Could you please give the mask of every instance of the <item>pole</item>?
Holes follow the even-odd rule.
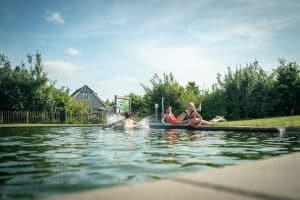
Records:
[[[159,106],[156,102],[155,104],[155,119],[157,122],[158,119],[158,115],[157,117],[158,113],[158,108]]]
[[[161,107],[162,111],[161,115],[163,116],[164,114],[164,97],[162,97],[162,103],[161,101],[162,105],[162,109]]]

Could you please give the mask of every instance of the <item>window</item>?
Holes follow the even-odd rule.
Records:
[[[83,93],[83,100],[89,100],[89,94],[87,93]]]

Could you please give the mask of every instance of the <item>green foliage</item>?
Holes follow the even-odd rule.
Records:
[[[168,73],[170,74],[164,74],[162,79],[156,73],[150,81],[150,86],[142,85],[145,91],[144,99],[145,107],[145,113],[148,114],[154,114],[155,109],[154,108],[154,104],[157,103],[159,104],[159,112],[161,109],[161,102],[162,96],[164,99],[164,106],[171,105],[174,109],[175,112],[179,112],[183,110],[184,108],[183,102],[181,98],[184,92],[184,87],[180,86],[179,84],[174,78],[172,73]]]
[[[203,98],[203,94],[202,96],[200,89],[199,91],[199,86],[197,86],[195,82],[188,82],[183,93],[181,97],[182,98],[182,102],[184,106],[188,104],[189,102],[193,102],[196,104],[194,105],[199,105]]]
[[[230,67],[222,80],[220,75],[218,79],[219,88],[224,91],[224,99],[226,103],[226,116],[231,119],[248,118],[254,118],[261,117],[265,116],[270,113],[273,108],[273,97],[270,98],[270,93],[272,93],[272,76],[270,76],[259,66],[257,61],[256,61],[244,67],[240,67],[233,72],[232,73]]]
[[[144,97],[142,96],[137,95],[133,93],[131,93],[128,95],[131,99],[131,110],[137,118],[138,117],[144,117],[146,112],[146,108],[144,100]]]
[[[9,59],[4,55],[0,53],[0,110],[23,111],[39,111],[56,112],[58,111],[87,112],[88,108],[86,105],[72,101],[68,89],[64,88],[57,89],[54,84],[48,79],[47,74],[43,71],[43,67],[41,54],[37,52],[34,56],[30,55],[27,55],[27,67],[24,62],[12,69]]]
[[[274,72],[275,76],[275,80],[274,84],[276,91],[277,96],[276,97],[277,101],[277,105],[276,109],[280,110],[282,112],[279,114],[290,115],[298,113],[299,115],[300,111],[300,69],[299,65],[294,62],[290,62],[288,63],[283,59],[279,59],[279,66],[275,70]]]
[[[180,85],[175,79],[172,73],[164,74],[162,78],[155,73],[148,85],[141,85],[145,91],[144,97],[130,93],[132,101],[131,107],[136,116],[141,117],[155,113],[154,104],[159,103],[159,114],[161,110],[161,100],[164,96],[164,106],[172,106],[176,115],[185,110],[187,102],[194,102],[196,106],[202,103],[202,114],[206,120],[218,115],[224,115],[227,119],[260,118],[270,116],[289,115],[300,114],[300,66],[294,62],[288,62],[283,59],[279,59],[279,65],[272,73],[268,73],[261,68],[257,61],[238,68],[233,71],[230,67],[224,76],[217,74],[217,83],[213,86],[211,91],[201,91],[195,82],[190,82],[185,86]],[[70,96],[68,88],[56,88],[54,83],[50,81],[43,69],[42,59],[41,54],[37,52],[35,55],[27,55],[27,63],[22,63],[18,66],[12,67],[8,58],[4,55],[0,53],[0,110],[37,111],[58,112],[56,111],[69,112],[75,114],[87,113],[89,110],[87,103],[73,101]],[[113,106],[113,102],[107,102],[107,104]]]
[[[223,90],[218,89],[214,89],[211,93],[207,92],[206,93],[204,96],[202,103],[202,111],[201,113],[205,119],[210,119],[216,116],[217,115],[226,116],[226,108],[225,95]]]
[[[288,127],[292,126],[299,127],[300,125],[300,115],[298,115],[296,116],[275,117],[271,117],[256,119],[249,120],[245,120],[231,121],[214,124],[214,126],[277,126]]]
[[[156,73],[150,81],[150,87],[144,86],[145,93],[144,97],[140,97],[140,103],[136,105],[135,111],[139,110],[144,105],[146,114],[154,114],[154,103],[161,103],[161,97],[165,98],[165,105],[171,105],[174,109],[175,113],[177,114],[183,111],[187,103],[193,101],[197,107],[201,101],[202,107],[202,114],[205,119],[213,118],[216,115],[222,115],[229,119],[246,119],[285,115],[300,114],[300,66],[293,62],[287,62],[280,58],[279,65],[272,74],[264,71],[257,61],[240,67],[232,71],[230,67],[224,76],[217,74],[217,83],[213,86],[211,91],[202,92],[194,82],[190,82],[184,87],[178,84],[172,74],[164,74],[162,79]]]

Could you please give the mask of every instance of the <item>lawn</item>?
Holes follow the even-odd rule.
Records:
[[[286,126],[284,127],[292,126],[296,126],[300,127],[300,115],[296,115],[298,116],[279,117],[265,118],[261,119],[243,120],[231,121],[219,123],[215,124],[215,126]]]

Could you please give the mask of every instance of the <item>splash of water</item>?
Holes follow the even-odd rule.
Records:
[[[144,128],[149,129],[150,127],[150,121],[149,117],[146,117],[142,118],[139,122],[139,123],[143,129]]]
[[[111,124],[116,122],[124,118],[124,116],[123,118],[120,114],[112,113],[108,115],[107,118],[107,124]]]

